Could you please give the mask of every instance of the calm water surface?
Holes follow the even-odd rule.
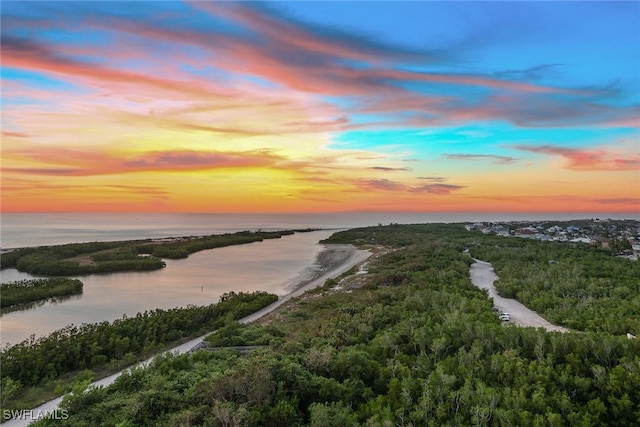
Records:
[[[57,303],[47,303],[34,309],[4,313],[1,318],[1,342],[14,344],[27,338],[32,334],[41,336],[72,323],[77,325],[107,320],[112,321],[125,315],[133,317],[136,313],[157,308],[167,309],[191,304],[206,305],[217,301],[224,292],[261,290],[282,295],[289,284],[309,266],[315,262],[317,255],[324,247],[317,242],[331,235],[335,231],[318,231],[309,233],[297,233],[293,235],[244,245],[232,246],[199,252],[181,260],[166,260],[166,268],[151,272],[131,272],[77,277],[84,282],[83,294]],[[2,271],[2,282],[24,279],[33,277],[10,268]]]

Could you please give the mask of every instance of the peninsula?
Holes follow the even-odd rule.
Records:
[[[73,276],[100,273],[108,273],[124,271],[135,271],[156,270],[165,267],[162,258],[173,259],[187,258],[190,254],[208,249],[256,242],[268,239],[275,239],[298,232],[309,232],[313,229],[266,231],[244,231],[235,233],[203,236],[170,237],[170,238],[104,242],[75,243],[62,245],[21,248],[4,252],[0,260],[0,268],[15,268],[20,271],[36,275],[59,276]]]

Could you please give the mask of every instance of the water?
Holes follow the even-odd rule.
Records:
[[[205,305],[217,302],[222,293],[261,290],[280,295],[285,294],[293,278],[300,275],[306,267],[312,265],[324,247],[316,242],[331,235],[334,231],[320,231],[309,233],[297,233],[293,235],[244,245],[232,246],[199,252],[181,260],[166,260],[167,268],[150,272],[127,272],[77,277],[84,283],[83,294],[58,302],[49,302],[33,309],[3,313],[1,319],[1,343],[15,344],[34,334],[38,337],[73,323],[77,325],[117,319],[124,315],[133,316],[137,313],[156,308],[165,309],[190,305]],[[2,281],[14,281],[33,277],[13,269],[2,270]]]
[[[414,213],[373,212],[369,213],[281,214],[192,214],[84,213],[5,213],[1,215],[0,247],[9,248],[93,241],[107,241],[214,234],[248,230],[275,230],[299,228],[348,228],[381,224],[398,223],[402,224],[417,223],[496,221],[549,219],[612,218],[638,218],[638,214],[566,213],[560,214],[526,213]]]
[[[83,295],[37,305],[28,310],[1,313],[0,343],[17,343],[33,334],[41,336],[72,323],[77,324],[116,320],[124,315],[133,316],[138,312],[160,308],[166,309],[190,304],[203,305],[218,301],[219,296],[226,292],[263,290],[281,295],[287,291],[287,287],[311,265],[324,247],[316,242],[331,235],[336,229],[392,223],[417,223],[499,221],[535,219],[624,218],[631,215],[583,214],[412,213],[275,214],[97,214],[61,213],[57,214],[1,214],[1,248],[9,248],[93,241],[105,241],[215,234],[247,230],[277,230],[313,227],[326,230],[309,233],[298,233],[278,239],[199,252],[184,260],[166,260],[167,267],[159,271],[120,273],[79,277],[84,283]],[[0,273],[3,282],[25,279],[33,277],[8,268]]]

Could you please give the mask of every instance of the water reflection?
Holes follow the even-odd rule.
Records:
[[[150,272],[131,272],[77,277],[84,283],[82,296],[71,298],[59,304],[48,302],[29,310],[16,311],[3,314],[0,343],[17,343],[34,334],[39,337],[70,324],[92,323],[120,318],[124,315],[134,316],[139,312],[158,308],[165,309],[190,305],[206,305],[217,302],[221,294],[231,291],[240,292],[260,290],[283,295],[289,282],[315,261],[317,255],[324,247],[316,242],[330,236],[335,231],[319,231],[299,234],[244,245],[232,246],[199,252],[180,260],[166,260],[167,268]],[[9,281],[33,278],[33,276],[13,270],[2,270],[2,281]]]
[[[55,305],[63,303],[66,301],[74,299],[80,299],[82,296],[82,294],[75,294],[77,295],[72,295],[56,296],[41,300],[25,303],[13,305],[9,307],[4,307],[0,313],[0,317],[4,316],[10,313],[17,311],[25,311],[33,309],[44,306],[46,304],[51,304]]]

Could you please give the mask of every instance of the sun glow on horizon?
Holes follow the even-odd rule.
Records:
[[[2,14],[2,212],[437,212],[640,212],[640,58],[635,51],[640,3],[539,3],[353,2],[347,10],[337,4],[308,2],[249,3],[241,2],[168,2],[122,3],[5,1]],[[418,25],[413,16],[431,20],[432,26]]]

